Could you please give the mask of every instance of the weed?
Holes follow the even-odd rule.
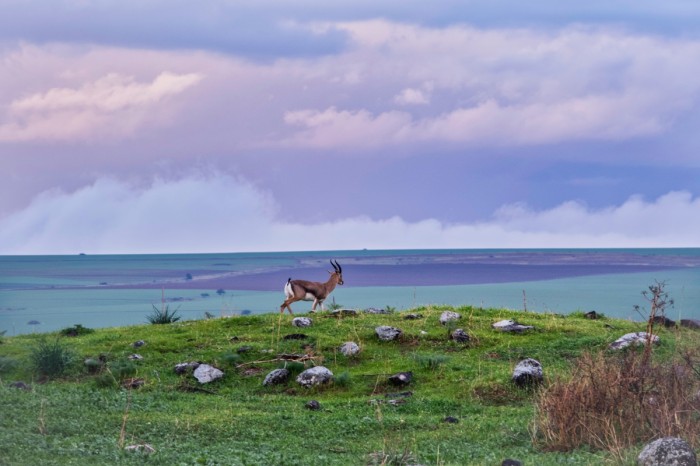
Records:
[[[152,324],[168,324],[173,323],[180,320],[181,317],[176,315],[177,309],[171,312],[168,305],[163,306],[162,305],[160,309],[153,304],[153,313],[147,316],[147,320]]]
[[[39,375],[51,378],[59,377],[65,374],[75,360],[75,356],[72,350],[65,345],[57,338],[50,341],[42,337],[30,351],[30,359],[34,369]]]
[[[436,370],[447,362],[449,361],[449,357],[442,355],[436,355],[414,354],[413,359],[422,367],[432,371]]]
[[[351,382],[351,377],[349,372],[345,371],[334,378],[334,385],[338,387],[346,388],[350,386]]]

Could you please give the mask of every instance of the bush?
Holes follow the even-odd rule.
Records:
[[[533,440],[546,450],[570,451],[585,445],[618,453],[624,449],[652,438],[668,436],[681,436],[692,443],[700,439],[700,424],[696,421],[700,415],[700,402],[697,398],[698,380],[694,373],[695,360],[660,364],[647,362],[644,350],[632,349],[621,354],[609,355],[584,353],[576,363],[572,377],[567,380],[558,380],[541,392],[536,401],[536,417],[534,423]]]
[[[181,317],[176,315],[177,313],[177,309],[171,312],[170,312],[168,304],[160,308],[160,309],[153,304],[153,313],[147,316],[147,320],[152,324],[169,324],[178,321]]]
[[[107,369],[95,379],[97,386],[104,388],[116,386],[124,380],[135,376],[137,372],[137,366],[132,360],[120,360],[108,365]]]
[[[64,375],[75,360],[75,356],[72,350],[68,348],[57,338],[51,341],[42,338],[30,352],[30,359],[34,369],[39,375],[51,378]]]
[[[442,355],[432,355],[418,354],[414,354],[413,358],[423,367],[430,370],[435,370],[448,361],[449,361],[449,357]]]
[[[95,331],[89,328],[84,327],[80,324],[76,324],[72,327],[68,327],[61,330],[60,334],[64,336],[75,337],[92,333]]]

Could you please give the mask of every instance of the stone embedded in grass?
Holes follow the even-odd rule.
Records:
[[[312,326],[313,320],[307,317],[297,317],[292,320],[292,325],[298,327],[308,327]]]
[[[596,320],[599,318],[599,314],[594,310],[593,310],[584,314],[584,317],[591,320]]]
[[[371,307],[369,308],[368,308],[363,311],[364,313],[373,314],[390,314],[390,312],[389,311],[385,309],[382,309]]]
[[[492,324],[492,328],[504,332],[509,332],[518,333],[522,332],[526,330],[534,329],[534,327],[520,324],[515,321],[511,319],[506,319]]]
[[[147,343],[143,340],[138,340],[132,344],[132,347],[137,348],[138,348],[145,345]]]
[[[133,360],[142,360],[143,358],[144,357],[138,354],[130,354],[132,355],[128,356],[128,359]]]
[[[461,319],[461,314],[451,311],[446,311],[441,314],[439,320],[442,325],[446,325],[449,322]]]
[[[396,339],[401,336],[403,332],[399,329],[394,327],[388,326],[379,326],[375,328],[375,332],[380,340],[385,341],[391,341]]]
[[[356,355],[360,353],[361,349],[355,342],[344,342],[340,347],[339,350],[343,355],[347,357],[351,357]]]
[[[224,373],[220,370],[210,365],[206,364],[200,364],[193,372],[194,377],[202,384],[211,382],[223,377]]]
[[[289,379],[291,373],[288,369],[282,368],[278,368],[268,373],[263,382],[263,386],[273,385],[277,385],[286,383]]]
[[[142,378],[129,378],[122,381],[121,384],[122,387],[128,389],[137,389],[141,387],[145,384],[145,380]]]
[[[455,417],[451,416],[448,416],[443,419],[443,422],[448,423],[452,423],[454,424],[459,423],[459,419]]]
[[[697,458],[695,453],[691,446],[684,440],[676,437],[666,437],[654,441],[647,444],[640,453],[637,459],[637,465],[642,466],[665,466],[669,465],[678,466],[697,466]]]
[[[626,334],[619,338],[614,342],[609,345],[610,349],[616,350],[625,348],[631,345],[646,345],[649,335],[647,332],[634,332]],[[653,344],[657,344],[660,342],[660,338],[656,335],[651,335],[651,341]]]
[[[343,308],[345,309],[338,309],[331,311],[330,315],[335,317],[356,316],[358,312],[354,309],[347,309]]]
[[[456,329],[451,335],[451,339],[459,343],[467,343],[470,341],[470,337],[467,332],[466,332],[462,329]]]
[[[406,386],[411,383],[413,376],[412,372],[401,372],[396,374],[389,377],[388,382],[392,385],[401,387]]]
[[[175,365],[174,370],[177,374],[181,375],[190,372],[194,371],[200,364],[199,362],[188,362],[184,363],[180,363]]]
[[[543,370],[540,362],[530,357],[519,362],[516,366],[513,372],[512,379],[515,384],[520,387],[525,387],[540,384],[543,380]]]
[[[512,459],[505,459],[501,464],[501,466],[522,466],[523,464],[521,461]]]
[[[285,335],[282,340],[300,340],[307,339],[309,335],[298,333],[294,334]]]
[[[8,384],[11,389],[12,388],[29,391],[30,389],[31,391],[31,387],[22,381],[19,381]]]
[[[320,410],[321,408],[321,406],[319,402],[315,400],[311,400],[305,404],[305,407],[310,410]]]
[[[404,320],[415,320],[422,319],[423,317],[423,315],[418,313],[407,313],[409,314],[405,314],[403,317]]]
[[[297,383],[307,388],[318,385],[325,384],[333,380],[333,374],[330,370],[323,366],[316,366],[302,372],[296,379]]]
[[[143,454],[151,454],[155,452],[155,450],[151,445],[147,444],[137,444],[135,445],[131,445],[124,447],[125,450],[131,452],[139,452]]]

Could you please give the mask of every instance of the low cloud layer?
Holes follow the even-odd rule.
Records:
[[[567,202],[549,210],[535,211],[523,205],[504,206],[488,220],[469,224],[448,224],[432,219],[409,223],[397,217],[379,220],[352,218],[331,222],[306,225],[278,220],[276,200],[244,180],[219,174],[204,174],[174,181],[155,180],[146,188],[137,188],[116,180],[104,179],[71,193],[49,192],[37,197],[28,208],[0,220],[0,254],[37,254],[195,252],[220,252],[353,249],[535,247],[700,247],[700,200],[685,192],[673,192],[649,201],[634,196],[620,205],[594,211],[577,202]]]

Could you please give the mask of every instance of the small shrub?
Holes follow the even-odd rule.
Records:
[[[76,324],[72,327],[68,327],[61,330],[60,333],[61,335],[71,337],[75,337],[92,333],[94,332],[94,329],[84,327],[80,324]]]
[[[344,307],[340,304],[336,303],[334,296],[332,299],[332,303],[327,306],[329,311],[337,310],[342,308]]]
[[[414,359],[420,366],[429,370],[436,370],[442,365],[449,361],[449,357],[442,355],[435,355],[415,354],[413,357]]]
[[[176,315],[177,313],[177,309],[171,312],[170,312],[168,304],[160,308],[160,309],[153,304],[153,313],[146,317],[151,324],[168,324],[173,323],[180,320],[181,317]]]
[[[95,378],[95,382],[98,387],[105,388],[109,388],[118,386],[123,381],[127,379],[132,378],[137,374],[137,366],[132,360],[120,360],[109,364],[104,372]]]
[[[349,387],[351,383],[351,379],[350,374],[347,370],[334,378],[334,384],[339,387],[345,388]]]
[[[50,341],[43,337],[30,352],[30,359],[34,369],[39,375],[51,378],[64,375],[75,360],[75,356],[72,350],[67,347],[57,338]]]

